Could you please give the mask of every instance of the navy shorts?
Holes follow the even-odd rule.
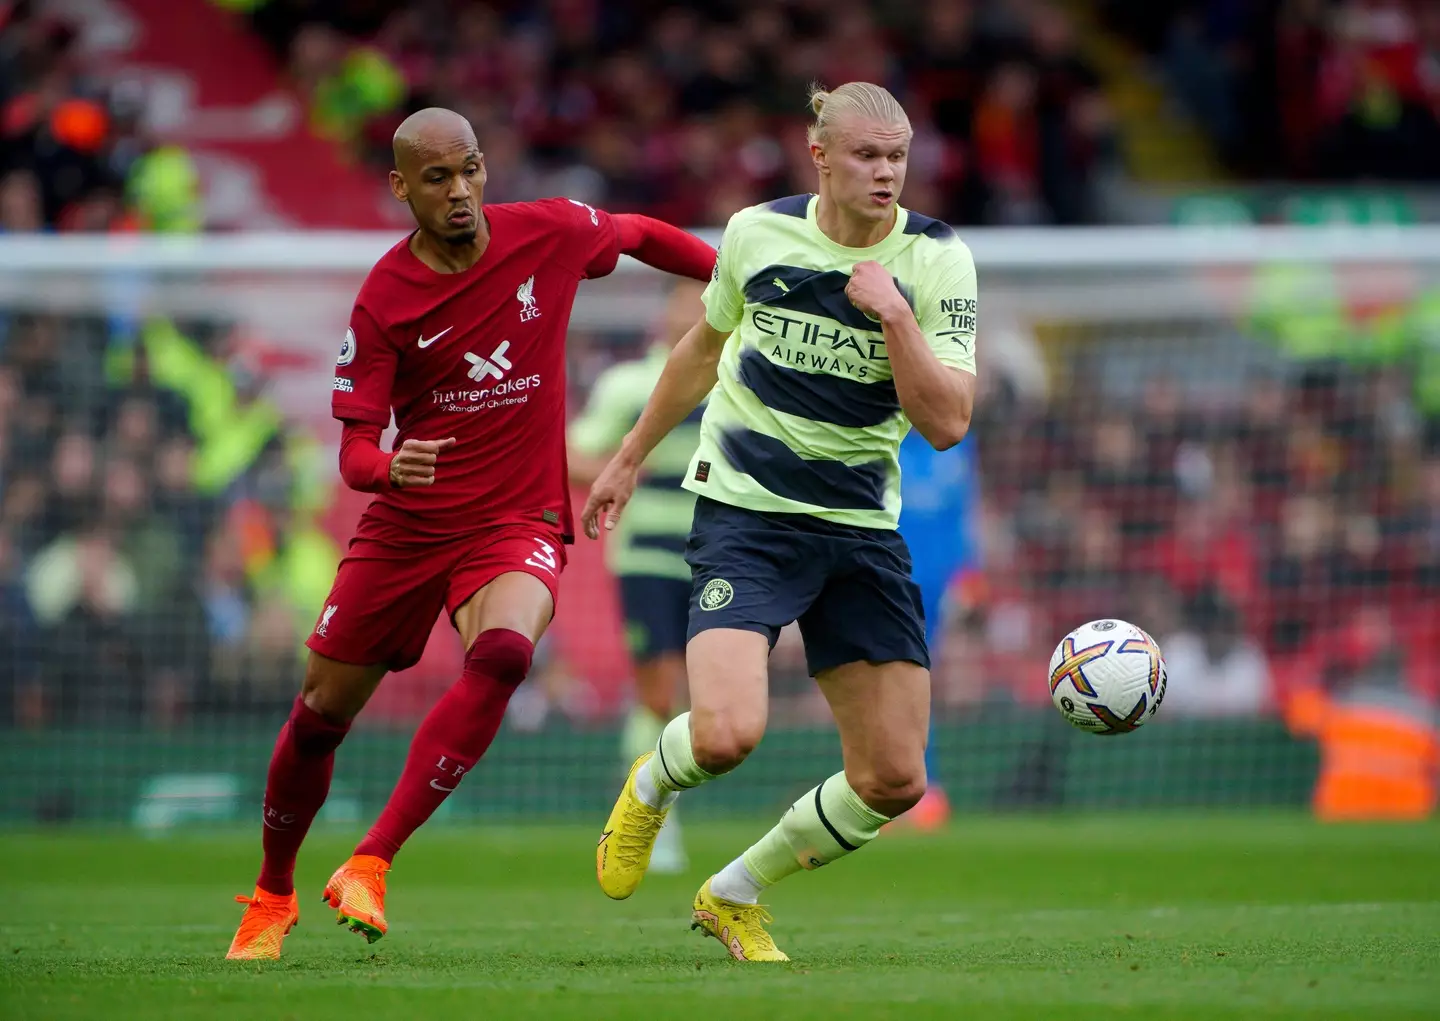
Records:
[[[912,579],[912,565],[907,546],[898,531],[837,525],[803,514],[769,514],[742,509],[700,497],[685,557],[693,572],[687,639],[712,628],[732,628],[765,633],[773,647],[783,626],[798,620],[811,675],[852,662],[910,661],[929,668],[921,592]]]
[[[627,645],[632,659],[638,662],[644,662],[668,653],[683,653],[687,639],[688,606],[691,587],[691,581],[650,575],[620,575],[619,582]]]

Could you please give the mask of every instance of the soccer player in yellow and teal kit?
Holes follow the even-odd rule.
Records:
[[[671,719],[675,700],[685,680],[685,652],[691,572],[684,556],[696,498],[681,486],[699,439],[702,405],[650,452],[625,517],[607,539],[606,562],[618,580],[627,642],[635,674],[636,700],[622,732],[621,753],[626,769],[639,756],[653,749],[666,723]],[[570,476],[577,484],[591,485],[638,419],[664,367],[673,345],[703,311],[701,285],[688,280],[676,283],[645,356],[614,365],[598,377],[585,408],[569,428]],[[650,869],[663,873],[681,873],[688,864],[674,812],[668,814],[655,843]]]
[[[828,700],[840,732],[844,768],[801,797],[772,830],[703,885],[692,905],[692,925],[718,938],[739,961],[786,961],[766,929],[771,918],[758,901],[763,890],[789,875],[825,865],[863,846],[923,796],[930,689],[922,605],[908,550],[898,532],[900,442],[912,426],[938,450],[959,444],[969,427],[975,387],[976,279],[971,253],[946,224],[898,207],[912,132],[904,111],[885,89],[865,82],[812,95],[811,155],[819,177],[818,194],[779,200],[736,213],[726,228],[702,318],[677,344],[643,413],[593,487],[581,520],[591,538],[625,510],[644,460],[656,444],[710,395],[684,486],[698,497],[686,555],[693,572],[687,647],[691,710],[668,723],[653,751],[638,759],[597,842],[597,873],[603,892],[616,899],[632,895],[645,872],[656,835],[677,795],[738,766],[764,734],[768,700],[767,657],[782,627],[798,620],[811,672]]]

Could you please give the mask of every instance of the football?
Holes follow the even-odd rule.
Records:
[[[1049,667],[1049,688],[1054,705],[1071,724],[1100,736],[1132,732],[1155,715],[1164,697],[1167,680],[1166,667],[1158,644],[1143,629],[1122,620],[1102,619],[1083,624],[1065,636],[1054,651]]]

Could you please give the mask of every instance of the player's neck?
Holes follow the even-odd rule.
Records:
[[[488,222],[482,214],[475,238],[467,244],[454,245],[434,237],[423,230],[417,230],[411,237],[409,245],[412,254],[431,270],[443,274],[461,273],[473,267],[483,256],[491,240]]]
[[[884,240],[895,226],[898,208],[885,220],[877,221],[848,214],[846,210],[822,191],[819,197],[816,209],[816,224],[824,235],[836,244],[850,248],[868,248]]]

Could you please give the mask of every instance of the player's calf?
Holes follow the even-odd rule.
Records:
[[[262,866],[255,885],[275,897],[293,895],[293,875],[297,854],[310,826],[327,797],[333,770],[334,753],[349,731],[349,721],[330,718],[315,710],[299,696],[277,739],[268,771],[262,811]]]
[[[375,825],[355,849],[355,854],[332,875],[322,897],[337,913],[337,920],[373,943],[384,936],[388,928],[385,914],[386,874],[401,846],[427,820],[481,758],[498,732],[511,696],[530,670],[534,644],[524,635],[503,627],[482,631],[468,649],[462,676],[433,707],[417,730],[399,780]]]
[[[227,956],[231,959],[278,958],[282,941],[298,919],[293,877],[298,851],[328,795],[336,750],[350,730],[351,720],[385,672],[383,667],[345,664],[311,652],[303,693],[297,697],[276,741],[269,767],[262,810],[262,838],[263,858],[253,897],[236,898],[248,906]]]
[[[756,904],[762,890],[799,871],[819,868],[861,848],[874,839],[892,816],[877,811],[860,796],[843,773],[835,774],[797,800],[774,828],[713,878],[711,887],[717,897],[734,904]]]
[[[511,697],[528,672],[533,654],[533,645],[528,637],[510,629],[497,628],[483,631],[468,649],[463,674],[431,709],[415,733],[400,779],[375,825],[357,847],[354,854],[390,863],[409,836],[432,815],[485,753],[499,729]]]

